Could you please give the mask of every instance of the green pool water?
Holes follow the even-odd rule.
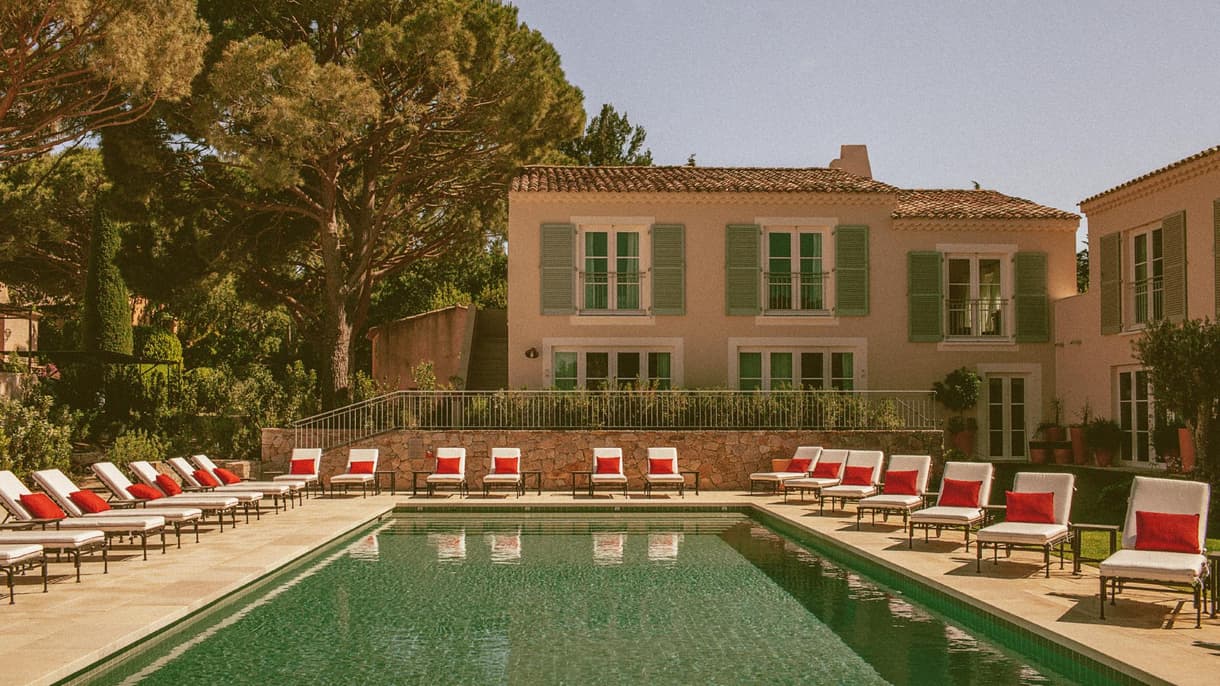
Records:
[[[350,684],[841,684],[1074,684],[1023,657],[969,633],[899,595],[742,515],[620,516],[531,513],[527,515],[399,515],[266,580],[239,597],[178,626],[78,680],[85,683],[198,684],[231,683]]]

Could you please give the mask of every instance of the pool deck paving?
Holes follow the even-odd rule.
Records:
[[[964,602],[979,607],[1149,683],[1210,684],[1220,682],[1220,619],[1204,615],[1202,629],[1194,629],[1194,610],[1187,595],[1134,586],[1126,588],[1103,622],[1098,616],[1096,567],[1085,567],[1081,576],[1072,575],[1070,560],[1062,570],[1054,563],[1049,580],[1043,577],[1040,552],[1016,551],[995,566],[985,557],[982,575],[975,572],[975,549],[965,550],[960,532],[949,532],[926,543],[918,533],[912,550],[897,519],[856,530],[854,509],[818,516],[815,502],[784,501],[778,496],[706,491],[681,498],[672,493],[646,499],[640,493],[573,497],[566,491],[514,497],[380,495],[311,499],[301,506],[219,533],[209,525],[198,545],[185,533],[182,549],[175,549],[171,535],[169,552],[152,551],[144,562],[135,548],[113,550],[109,574],[102,574],[100,561],[84,561],[82,584],[75,583],[70,562],[51,563],[51,590],[45,595],[32,574],[19,579],[15,606],[0,598],[0,660],[5,684],[44,684],[59,681],[259,579],[325,543],[397,508],[413,513],[438,508],[571,508],[622,508],[683,506],[753,506],[796,524],[882,566],[897,570]]]

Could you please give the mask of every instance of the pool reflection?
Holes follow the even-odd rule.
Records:
[[[427,537],[428,543],[435,548],[438,562],[460,564],[466,560],[466,534],[464,528],[453,532],[435,533],[429,533]]]

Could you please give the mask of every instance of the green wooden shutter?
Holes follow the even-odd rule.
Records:
[[[943,255],[938,252],[913,251],[908,253],[908,339],[913,342],[932,342],[942,340],[943,294]]]
[[[1185,212],[1179,212],[1164,218],[1162,225],[1163,257],[1163,291],[1164,315],[1170,322],[1182,322],[1186,317],[1186,255]]]
[[[1014,299],[1017,342],[1048,342],[1050,338],[1049,305],[1047,282],[1047,254],[1042,252],[1017,252],[1014,259]]]
[[[651,232],[652,254],[651,274],[652,311],[655,315],[684,315],[684,225],[657,225],[653,226]]]
[[[868,226],[856,226],[842,225],[835,228],[835,272],[836,316],[864,316],[869,314],[869,273]]]
[[[545,315],[554,314],[569,314],[575,311],[574,285],[574,247],[576,228],[571,224],[543,224],[541,228],[540,273],[541,312]]]
[[[760,229],[758,225],[750,224],[731,224],[726,227],[726,250],[725,254],[726,276],[725,284],[726,292],[725,301],[727,315],[757,315],[760,310]]]
[[[1101,333],[1105,335],[1121,332],[1122,322],[1121,237],[1118,232],[1102,236],[1099,243],[1100,251],[1099,257],[1100,297],[1100,309]]]
[[[1214,278],[1215,300],[1215,317],[1220,321],[1220,199],[1214,200],[1213,210],[1214,232]]]

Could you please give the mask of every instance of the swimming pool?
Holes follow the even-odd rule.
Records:
[[[291,679],[292,683],[476,683],[606,684],[643,682],[720,684],[811,683],[1065,684],[1073,682],[963,629],[840,564],[740,514],[479,514],[400,515],[295,565],[207,613],[187,621],[83,678],[89,683],[205,684],[227,679],[245,682]]]

